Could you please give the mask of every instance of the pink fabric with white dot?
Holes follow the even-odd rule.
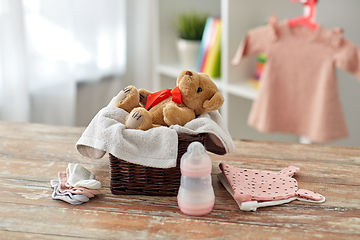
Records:
[[[299,168],[292,166],[286,168],[279,172],[246,169],[238,168],[221,162],[220,167],[232,188],[234,196],[234,199],[242,202],[251,201],[256,201],[260,202],[267,201],[275,201],[288,199],[294,197],[301,199],[312,201],[321,201],[325,198],[317,193],[308,190],[298,189],[298,184],[296,180],[290,177],[291,176],[299,171]]]

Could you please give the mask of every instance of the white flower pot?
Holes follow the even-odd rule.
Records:
[[[177,43],[179,58],[181,67],[185,70],[196,70],[197,61],[200,48],[201,40],[194,40],[178,39],[178,43]]]

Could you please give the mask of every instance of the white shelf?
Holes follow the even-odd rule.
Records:
[[[158,65],[157,70],[157,71],[159,74],[173,78],[177,78],[180,72],[184,70],[180,65],[181,64],[162,64]],[[213,78],[211,79],[215,82],[219,89],[222,89],[222,85],[221,79],[217,78]]]
[[[180,64],[161,64],[157,66],[157,69],[158,73],[169,77],[176,78],[183,69],[181,68]]]
[[[254,87],[249,83],[245,81],[241,81],[241,82],[226,84],[227,90],[229,93],[234,95],[240,97],[252,100],[255,100],[257,96],[257,89]]]
[[[221,91],[226,91],[231,94],[236,96],[248,99],[253,100],[257,97],[257,91],[252,85],[245,81],[241,81],[236,83],[232,83],[228,84],[223,82],[221,79],[218,78],[214,79],[213,80]],[[159,74],[167,76],[173,78],[177,78],[178,74],[183,70],[179,64],[160,64],[162,65],[158,65],[157,70]]]
[[[174,77],[176,78],[180,72],[184,70],[178,63],[174,63],[172,64],[162,64],[158,65],[157,69],[158,73],[169,77]],[[220,79],[218,78],[213,78],[214,81],[220,81]],[[195,69],[191,69],[189,70],[194,70],[195,72]]]

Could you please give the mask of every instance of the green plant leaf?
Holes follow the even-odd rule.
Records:
[[[179,36],[181,38],[191,40],[201,40],[206,21],[209,16],[209,14],[201,14],[197,12],[186,12],[188,13],[183,13],[178,15],[177,27]]]

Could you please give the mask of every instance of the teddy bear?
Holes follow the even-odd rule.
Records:
[[[199,73],[189,70],[184,70],[178,75],[175,89],[167,89],[154,93],[144,89],[138,89],[131,85],[121,90],[115,98],[114,105],[119,108],[123,109],[129,113],[125,122],[125,127],[129,129],[136,129],[147,130],[154,127],[163,126],[169,126],[177,124],[183,126],[188,122],[194,119],[199,115],[212,111],[217,110],[222,106],[224,99],[216,85],[206,73]]]

